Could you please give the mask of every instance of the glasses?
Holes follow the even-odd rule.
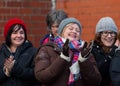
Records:
[[[109,34],[113,37],[117,36],[116,35],[116,33],[112,31],[111,32],[107,31],[102,31],[104,32],[101,32],[103,36],[108,36]]]

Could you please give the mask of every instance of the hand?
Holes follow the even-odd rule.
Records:
[[[81,52],[81,56],[84,58],[87,58],[91,52],[93,44],[93,42],[88,42],[90,43],[85,42]]]
[[[63,54],[68,57],[69,57],[69,40],[68,38],[63,46]]]
[[[5,75],[9,77],[10,75],[10,73],[6,67],[4,66],[3,68]]]
[[[14,65],[15,61],[11,55],[10,57],[5,60],[4,65],[4,71],[7,76],[10,76],[10,73]]]
[[[118,47],[120,45],[120,41],[118,40],[116,40],[115,45]]]

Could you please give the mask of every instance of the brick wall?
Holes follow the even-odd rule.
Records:
[[[81,38],[87,41],[88,41],[94,38],[94,36],[96,24],[101,17],[108,16],[112,17],[115,21],[119,29],[120,25],[120,0],[56,0],[56,5],[57,9],[63,9],[68,13],[69,17],[74,17],[80,20],[81,23],[83,27],[82,34]]]
[[[4,41],[3,32],[4,26],[7,21],[12,18],[17,17],[21,18],[27,25],[27,27],[29,30],[28,35],[28,39],[31,40],[34,46],[37,47],[39,46],[39,41],[46,32],[46,26],[45,19],[46,15],[51,8],[52,7],[51,0],[0,0],[0,38],[0,44]],[[120,5],[120,0],[82,0],[56,0],[56,8],[59,9],[63,9],[68,13],[69,17],[74,17],[80,20],[81,23],[83,27],[81,38],[87,41],[88,41],[94,38],[95,27],[97,22],[100,18],[104,16],[108,16],[112,17],[115,21],[119,29],[120,23]]]
[[[28,29],[29,29],[28,34],[28,39],[31,40],[34,46],[37,47],[39,46],[39,41],[41,38],[46,32],[46,25],[45,21],[46,13],[48,13],[48,12],[51,8],[51,0],[0,0],[0,44],[4,41],[3,32],[4,26],[7,21],[12,18],[17,17],[22,19],[26,24]]]

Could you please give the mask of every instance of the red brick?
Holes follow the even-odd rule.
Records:
[[[23,4],[19,1],[7,1],[7,5],[6,3],[7,7],[21,7],[22,5]]]
[[[61,9],[65,10],[68,13],[69,17],[74,17],[78,19],[78,21],[79,19],[83,27],[83,29],[81,37],[86,40],[90,40],[94,38],[95,28],[98,21],[101,17],[109,16],[113,18],[115,21],[118,27],[119,25],[120,27],[120,9],[119,9],[120,7],[119,2],[120,4],[120,0],[115,0],[117,1],[111,0],[100,0],[102,1],[94,0],[57,0],[57,9],[63,8]]]
[[[21,15],[22,14],[26,14],[27,15],[32,14],[32,12],[31,8],[20,8],[19,10]]]

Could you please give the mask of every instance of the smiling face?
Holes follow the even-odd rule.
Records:
[[[79,40],[80,38],[80,29],[78,25],[74,23],[71,23],[65,26],[61,35],[63,38],[68,39],[71,41],[75,40]]]
[[[116,35],[116,33],[111,31],[105,31],[101,32],[101,40],[105,46],[109,47],[112,46],[115,41]]]
[[[13,32],[12,31],[11,38],[11,46],[16,46],[17,47],[23,44],[25,40],[25,33],[22,27],[19,28],[18,25],[16,25]]]

